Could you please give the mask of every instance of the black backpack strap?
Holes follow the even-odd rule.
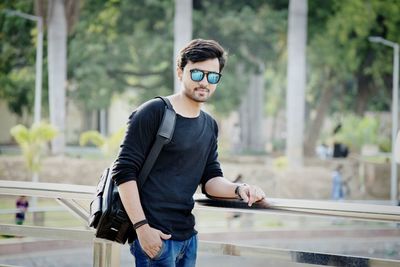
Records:
[[[164,101],[165,105],[170,109],[173,110],[173,108],[168,98],[160,96],[158,96],[154,98],[158,98]]]
[[[167,98],[161,97],[156,97],[163,100],[166,106],[165,109],[161,124],[158,130],[156,138],[147,157],[139,174],[138,180],[139,188],[141,188],[145,182],[162,148],[165,144],[169,143],[172,138],[175,127],[176,115],[175,111],[173,109],[171,104]]]

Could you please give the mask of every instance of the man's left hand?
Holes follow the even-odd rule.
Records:
[[[248,203],[248,206],[252,206],[253,203],[263,200],[266,196],[262,189],[260,187],[252,185],[242,184],[244,185],[239,186],[238,191],[238,195],[242,198],[244,202]]]

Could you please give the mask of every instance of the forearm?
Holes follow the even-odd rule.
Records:
[[[205,185],[205,189],[207,194],[214,197],[231,198],[239,197],[250,206],[254,203],[261,200],[265,199],[265,194],[261,188],[257,186],[244,184],[238,184],[231,182],[226,179],[222,177],[216,177],[209,180]]]
[[[140,200],[138,189],[136,181],[129,181],[119,185],[118,188],[120,195],[122,201],[125,209],[129,217],[133,224],[134,224],[142,220],[146,219]],[[162,242],[161,239],[167,239],[171,238],[171,235],[167,235],[156,229],[149,226],[149,224],[145,224],[135,229],[141,246],[144,252],[151,258],[155,257],[159,252],[162,246]]]
[[[234,198],[238,196],[234,193],[236,188],[239,184],[234,183],[230,181],[223,177],[215,177],[208,181],[205,186],[205,189],[208,195],[217,197],[230,198]]]
[[[119,185],[118,188],[121,199],[121,200],[128,215],[133,224],[139,221],[146,219],[146,218],[141,205],[138,189],[136,181],[129,181]]]

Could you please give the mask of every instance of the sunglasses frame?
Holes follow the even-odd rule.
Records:
[[[195,68],[190,70],[190,76],[193,82],[199,82],[203,80],[205,75],[207,78],[207,82],[210,84],[214,84],[212,85],[218,84],[223,74],[215,72],[210,72]],[[219,77],[218,78],[217,82],[213,83],[214,82],[210,82],[209,78],[209,74],[215,74]],[[193,79],[193,72],[196,72],[194,71],[202,73],[202,75],[201,79],[197,80]]]

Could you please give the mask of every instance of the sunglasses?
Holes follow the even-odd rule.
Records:
[[[216,84],[219,82],[222,75],[220,73],[214,72],[206,72],[202,70],[197,69],[194,69],[190,70],[191,75],[191,79],[196,82],[200,82],[204,77],[206,74],[208,83],[212,84]]]

